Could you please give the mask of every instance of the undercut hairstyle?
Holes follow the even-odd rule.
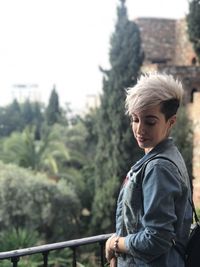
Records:
[[[138,80],[137,84],[133,87],[127,89],[126,92],[126,102],[125,100],[126,113],[130,116],[136,112],[140,112],[144,110],[148,109],[159,104],[160,104],[161,108],[161,112],[165,115],[166,121],[172,116],[176,114],[181,102],[183,95],[183,88],[181,82],[173,77],[172,75],[163,74],[156,72],[153,73],[147,73],[141,76]]]
[[[161,104],[161,108],[160,111],[165,115],[165,119],[167,120],[171,117],[176,114],[180,105],[180,101],[176,99],[169,99],[171,100],[167,100],[160,103]]]

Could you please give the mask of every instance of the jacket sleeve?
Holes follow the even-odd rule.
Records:
[[[141,220],[143,230],[137,233],[128,235],[125,239],[126,247],[129,253],[136,257],[141,258],[147,262],[151,261],[169,250],[172,245],[172,239],[175,235],[175,230],[177,218],[176,213],[175,201],[182,193],[182,188],[180,180],[180,175],[176,167],[172,163],[164,161],[154,163],[153,160],[146,169],[142,187],[143,193],[143,203],[144,213]]]

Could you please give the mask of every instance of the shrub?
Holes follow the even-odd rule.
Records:
[[[10,228],[11,225],[14,229],[24,228],[22,229],[29,229],[29,231],[35,230],[40,234],[40,238],[44,237],[45,241],[57,241],[70,239],[75,236],[75,234],[78,230],[78,225],[80,210],[80,204],[76,195],[70,187],[62,180],[58,182],[48,179],[45,175],[39,174],[34,174],[32,171],[23,169],[14,165],[4,165],[1,161],[0,163],[0,230],[2,231]]]

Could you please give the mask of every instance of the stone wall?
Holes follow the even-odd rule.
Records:
[[[190,66],[198,62],[195,62],[197,57],[194,51],[193,46],[189,40],[186,20],[185,19],[175,20],[171,19],[151,18],[139,18],[135,20],[135,21],[139,27],[141,35],[142,45],[145,55],[144,65],[149,65],[152,69],[151,63],[156,64],[178,66]]]
[[[139,27],[141,35],[142,43],[142,47],[144,51],[145,55],[145,64],[158,63],[164,64],[168,64],[173,62],[174,55],[174,51],[176,36],[176,29],[175,31],[176,20],[165,19],[149,18],[139,18],[135,20]]]

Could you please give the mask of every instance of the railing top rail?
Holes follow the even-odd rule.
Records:
[[[67,241],[55,243],[44,245],[27,248],[9,251],[4,252],[0,252],[0,259],[6,259],[28,255],[40,253],[44,253],[49,251],[54,250],[70,247],[70,248],[77,247],[84,245],[100,242],[103,242],[107,240],[111,235],[112,234],[102,234],[104,235],[100,235],[84,238]]]

